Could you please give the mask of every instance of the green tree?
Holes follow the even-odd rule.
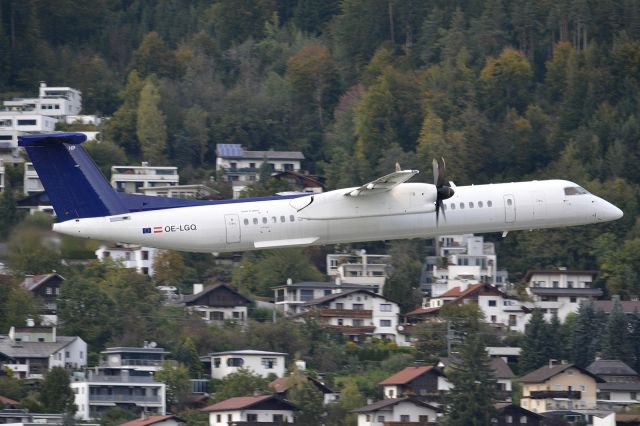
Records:
[[[623,310],[619,297],[614,297],[613,307],[608,317],[602,336],[602,355],[604,359],[619,360],[629,364],[634,362],[631,355],[631,348],[632,342],[630,338],[630,324]]]
[[[168,407],[175,411],[180,411],[185,408],[191,393],[191,385],[189,373],[189,369],[185,365],[170,361],[163,362],[160,370],[156,372],[154,377],[159,381],[166,384],[166,402]]]
[[[145,82],[139,76],[138,72],[134,69],[128,74],[126,86],[119,95],[123,102],[113,115],[104,125],[104,130],[105,140],[108,140],[122,147],[131,159],[139,159],[141,155],[141,149],[137,134],[137,113],[140,95]]]
[[[242,368],[237,371],[228,375],[218,383],[214,384],[213,389],[214,393],[213,398],[214,403],[235,397],[250,395],[261,393],[267,394],[268,390],[268,380],[254,373],[247,369]]]
[[[40,388],[40,400],[45,412],[58,413],[75,413],[77,409],[74,403],[74,394],[70,386],[70,374],[64,367],[53,367],[45,376]]]
[[[446,426],[483,426],[491,424],[491,420],[495,415],[494,399],[496,382],[490,367],[490,363],[484,342],[478,334],[470,334],[461,349],[459,360],[452,365],[448,377],[454,388],[450,390],[447,400],[445,419],[443,423]]]
[[[303,372],[295,368],[288,378],[289,389],[286,397],[301,410],[296,414],[296,421],[302,424],[312,426],[319,426],[323,423],[322,419],[324,411],[323,398],[323,394],[307,377]]]
[[[551,336],[549,332],[549,324],[545,321],[543,313],[541,309],[534,309],[530,319],[526,326],[524,338],[522,346],[522,355],[519,361],[519,370],[524,373],[532,371],[546,364],[549,360],[549,356],[550,344],[549,340]]]
[[[61,259],[59,252],[46,241],[44,233],[37,229],[29,227],[16,228],[8,240],[7,246],[9,255],[7,259],[9,268],[17,273],[24,274],[33,274],[48,273],[55,269],[59,269]]]
[[[200,378],[203,373],[202,364],[196,347],[193,341],[190,337],[186,337],[182,343],[174,353],[176,360],[182,364],[188,367],[189,371],[190,377],[195,378]]]
[[[582,368],[586,368],[595,358],[599,343],[599,337],[600,321],[596,314],[593,302],[582,302],[578,310],[577,316],[572,335],[572,342],[571,355],[573,363]]]
[[[487,109],[493,112],[494,116],[503,116],[511,107],[523,113],[530,98],[530,90],[533,80],[533,70],[526,56],[521,52],[511,48],[506,48],[497,59],[489,58],[481,72],[480,79],[486,94]]]
[[[184,280],[187,273],[187,267],[182,256],[179,252],[166,250],[159,253],[154,259],[153,267],[154,269],[154,280],[157,285],[176,286],[184,289]]]
[[[166,163],[165,151],[167,142],[167,138],[165,117],[160,108],[160,94],[154,82],[149,77],[145,82],[140,94],[139,104],[137,110],[137,124],[136,133],[141,146],[143,157],[146,160],[155,165],[162,165]]]
[[[117,426],[127,422],[135,419],[139,416],[132,412],[119,407],[112,407],[102,415],[100,419],[100,426]]]
[[[170,50],[157,32],[149,32],[144,37],[139,47],[133,53],[132,64],[132,68],[138,71],[142,79],[154,74],[160,77],[175,77],[178,69],[175,53]]]
[[[419,306],[421,301],[421,294],[419,290],[419,281],[423,257],[421,242],[407,240],[391,241],[389,252],[391,256],[390,273],[383,290],[383,295],[399,304],[402,312],[407,312]]]
[[[115,165],[121,165],[126,164],[127,160],[126,154],[123,148],[110,140],[105,140],[100,142],[96,141],[89,141],[82,145],[106,178],[110,180],[111,174],[111,167]]]
[[[7,183],[2,194],[0,194],[0,239],[5,240],[9,235],[13,227],[18,223],[20,218],[18,212],[16,203],[11,185]]]
[[[442,322],[435,322],[428,321],[419,323],[415,327],[415,331],[413,335],[416,339],[414,348],[422,354],[423,359],[427,362],[436,362],[440,357],[447,356],[447,332],[448,328],[446,323]]]
[[[347,381],[344,385],[340,393],[340,399],[336,405],[342,409],[344,413],[344,426],[357,426],[357,414],[350,412],[353,410],[362,407],[366,405],[366,399],[359,390],[356,381]]]

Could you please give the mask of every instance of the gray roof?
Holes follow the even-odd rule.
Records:
[[[639,392],[640,390],[640,382],[632,383],[608,382],[604,383],[597,384],[598,391],[618,391]]]
[[[585,369],[578,367],[573,364],[556,364],[558,365],[544,366],[527,374],[519,380],[523,383],[542,383],[570,368],[578,370],[582,373],[592,377],[598,382],[602,383],[604,380]]]
[[[633,301],[620,301],[622,309],[625,314],[632,314],[637,311],[640,312],[640,301],[637,300]],[[599,300],[594,302],[596,309],[608,314],[613,310],[614,300]]]
[[[56,342],[13,342],[7,335],[0,335],[0,352],[10,358],[41,358],[46,357],[62,349],[70,344],[80,337],[75,336],[56,336]]]
[[[536,295],[547,296],[579,296],[598,297],[602,295],[603,293],[601,289],[593,288],[553,288],[533,287],[529,289],[532,293]]]
[[[107,354],[130,353],[136,353],[159,354],[167,354],[171,353],[162,348],[158,347],[115,347],[109,347],[100,353]]]
[[[493,371],[494,378],[499,379],[511,379],[514,377],[514,373],[505,361],[499,357],[491,358],[490,366]]]
[[[240,298],[245,299],[246,303],[251,303],[251,300],[245,296],[241,294],[229,286],[225,284],[217,284],[208,286],[198,293],[187,296],[183,299],[186,304],[196,301],[200,298],[205,296],[209,293],[219,289],[225,289],[236,295]]]
[[[352,412],[359,413],[364,413],[373,412],[389,408],[399,403],[407,401],[423,407],[430,408],[436,411],[441,411],[436,407],[434,406],[411,397],[404,397],[402,398],[390,398],[381,400],[367,406],[352,410]]]
[[[596,360],[590,364],[586,369],[593,374],[601,376],[638,376],[638,373],[622,361],[618,360]]]

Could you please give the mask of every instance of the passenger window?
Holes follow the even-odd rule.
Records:
[[[295,220],[294,215],[290,215],[290,221],[293,222]]]
[[[258,223],[258,219],[257,218],[253,218],[253,222],[256,226]]]
[[[262,223],[265,224],[267,224],[268,221],[266,217],[263,217],[262,219]]]
[[[284,223],[286,221],[285,216],[281,216],[280,219],[281,222]]]
[[[490,201],[487,201],[487,205],[488,207],[492,207],[492,201],[488,200]]]
[[[244,225],[248,225],[249,223],[249,221],[246,217],[243,222],[244,222]]]
[[[451,210],[455,210],[455,204],[453,203],[451,203]]]
[[[464,203],[461,202],[460,205],[460,209],[464,209]]]
[[[484,202],[480,201],[478,203],[478,208],[482,208],[483,207],[483,203]]]
[[[469,208],[474,208],[474,203],[473,202],[469,202]]]
[[[272,223],[277,223],[277,219],[274,215],[272,218]]]

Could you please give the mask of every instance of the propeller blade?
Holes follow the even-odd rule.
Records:
[[[445,178],[446,172],[446,165],[445,161],[443,157],[441,157],[442,161],[442,166],[441,168],[439,167],[436,186],[439,188],[443,186],[446,182]]]
[[[440,200],[437,200],[436,203],[436,207],[435,211],[436,215],[436,227],[438,227],[439,221],[440,202]]]
[[[433,169],[433,182],[436,187],[438,182],[439,176],[439,165],[436,159],[433,159],[432,165]]]

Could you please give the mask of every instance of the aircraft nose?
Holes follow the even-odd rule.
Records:
[[[612,204],[606,202],[601,206],[599,208],[597,214],[597,218],[601,221],[611,221],[619,219],[623,217],[623,211],[617,207]]]

